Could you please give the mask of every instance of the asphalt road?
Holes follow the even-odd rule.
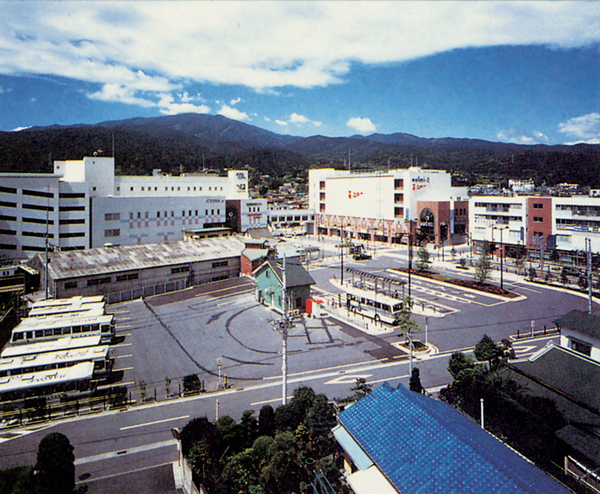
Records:
[[[123,371],[123,383],[129,386],[136,401],[140,404],[143,397],[139,385],[142,380],[146,382],[145,397],[162,400],[118,412],[111,412],[0,432],[0,468],[34,463],[37,444],[50,430],[67,434],[75,448],[77,476],[84,476],[92,492],[114,492],[115,479],[136,479],[160,473],[161,483],[168,474],[168,464],[178,458],[171,432],[171,427],[182,427],[192,418],[205,415],[213,420],[217,414],[231,416],[237,420],[245,409],[259,410],[265,403],[276,407],[281,401],[281,335],[274,331],[272,323],[279,316],[255,302],[253,287],[246,278],[110,307],[116,316],[118,333],[124,340],[113,348],[117,369]],[[415,298],[449,310],[428,316],[416,314],[414,318],[422,330],[416,337],[431,344],[431,354],[415,356],[413,364],[419,367],[423,386],[433,392],[451,381],[446,369],[448,355],[455,350],[469,351],[485,333],[497,340],[512,337],[518,356],[526,357],[556,337],[514,338],[529,332],[533,320],[536,331],[553,327],[552,320],[573,308],[587,311],[587,300],[580,296],[519,281],[514,277],[505,280],[505,287],[518,294],[518,298],[505,300],[412,277],[411,289]],[[408,386],[409,358],[393,344],[400,342],[395,331],[365,333],[361,330],[368,322],[329,308],[342,318],[304,319],[294,326],[288,340],[288,396],[298,385],[308,385],[332,398],[348,396],[356,378],[363,377],[374,386],[384,381]],[[327,300],[335,300],[340,289],[331,280],[339,275],[339,257],[333,257],[310,268],[319,294]],[[403,253],[379,251],[373,260],[364,262],[346,261],[345,265],[390,276],[403,276],[388,269],[404,265]],[[164,399],[169,395],[178,396],[182,377],[191,373],[199,374],[208,392],[197,397]],[[230,388],[223,389],[225,374]]]

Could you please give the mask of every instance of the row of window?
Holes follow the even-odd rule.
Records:
[[[148,191],[146,192],[158,191],[158,186],[141,186],[141,191],[143,192]],[[198,191],[202,191],[202,186],[196,187],[195,185],[194,187],[188,186],[186,191],[190,192],[198,190]],[[209,186],[207,191],[223,191],[223,187],[218,188],[217,186]],[[171,185],[170,190],[173,191],[181,191],[181,187],[179,186],[176,187]],[[130,191],[134,191],[135,187],[130,185]],[[169,187],[165,185],[165,191],[169,191]],[[120,191],[120,187],[117,187],[117,191]]]
[[[270,218],[272,222],[282,222],[301,221],[308,221],[308,215],[302,215],[304,216],[297,215],[299,216],[271,216]],[[312,218],[314,221],[314,216]]]
[[[106,213],[105,216],[105,221],[116,220],[120,220],[120,213]],[[199,217],[199,210],[194,210],[192,215],[192,210],[187,211],[187,215],[185,210],[182,210],[182,217]],[[149,219],[149,212],[145,212],[143,218],[141,212],[137,212],[137,220],[145,219]],[[134,220],[136,215],[132,211],[129,214],[129,220]],[[169,218],[169,211],[164,211],[163,218]],[[215,209],[210,209],[210,216],[215,216]],[[157,211],[156,217],[157,219],[161,218],[161,211]],[[174,211],[170,211],[170,218],[175,218]],[[220,208],[216,210],[216,216],[220,215]],[[209,216],[209,211],[208,208],[205,212],[205,216]]]
[[[171,274],[175,274],[184,272],[188,272],[190,271],[190,267],[188,266],[181,266],[177,267],[171,268]]]
[[[30,196],[48,198],[53,198],[55,197],[54,193],[34,190],[23,189],[22,192],[23,195]],[[59,198],[70,199],[85,199],[85,193],[59,193]],[[4,193],[13,194],[17,194],[17,189],[15,188],[0,186],[0,192]]]

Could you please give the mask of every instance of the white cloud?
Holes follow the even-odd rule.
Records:
[[[231,100],[230,103],[231,106],[235,106],[237,103],[241,102],[241,98],[237,97],[239,98],[233,99]]]
[[[591,113],[583,116],[570,118],[567,122],[559,124],[559,132],[563,133],[576,139],[574,142],[570,142],[569,144],[583,143],[594,144],[600,144],[600,113]]]
[[[540,144],[550,144],[550,141],[548,137],[539,131],[531,131],[512,129],[505,129],[498,132],[496,136],[500,142],[505,142],[517,144],[525,144],[529,145]]]
[[[549,45],[560,47],[591,45],[600,41],[600,2],[390,2],[384,1],[358,2],[147,2],[0,2],[0,74],[42,74],[124,87],[133,91],[171,92],[192,81],[245,86],[266,94],[284,86],[309,88],[342,82],[352,63],[378,64],[400,62],[458,48],[499,45]],[[144,103],[131,94],[120,99],[135,104]],[[96,96],[109,97],[101,91]]]
[[[103,85],[102,89],[94,93],[88,94],[88,98],[108,102],[114,102],[137,105],[144,107],[152,107],[157,105],[154,101],[138,97],[135,90],[123,84],[116,84],[108,83]]]
[[[12,130],[13,132],[17,132],[31,128],[31,126],[26,126],[24,127],[18,127]]]
[[[224,104],[217,112],[217,114],[224,116],[231,119],[243,121],[241,120],[249,120],[248,115],[244,112],[238,110],[229,106]]]
[[[181,103],[174,102],[174,97],[170,94],[166,93],[161,95],[160,99],[156,105],[160,108],[160,112],[167,115],[174,115],[184,113],[208,113],[211,109],[205,105],[197,105],[190,103],[191,99],[187,97],[187,93],[184,93],[184,97],[181,97]]]
[[[314,121],[303,115],[298,114],[294,112],[290,115],[286,121],[280,120],[275,120],[279,125],[284,126],[290,124],[294,124],[298,126],[307,125],[318,127],[322,126],[322,122],[318,121]]]
[[[361,133],[367,133],[376,131],[376,127],[369,118],[354,117],[349,119],[346,123],[347,126]]]

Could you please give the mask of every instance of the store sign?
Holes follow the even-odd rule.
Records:
[[[430,181],[430,177],[421,177],[417,176],[419,177],[412,178],[412,189],[413,191],[417,191],[424,188],[428,185]]]
[[[348,191],[348,197],[349,199],[353,199],[359,197],[363,195],[363,192],[358,192]]]

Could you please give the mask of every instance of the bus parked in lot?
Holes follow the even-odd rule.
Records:
[[[348,310],[354,313],[363,315],[372,319],[376,322],[383,322],[390,325],[396,325],[402,310],[403,304],[402,300],[390,296],[383,293],[370,290],[366,290],[355,286],[348,286],[346,289],[346,305]]]
[[[65,299],[51,299],[34,302],[29,309],[28,317],[37,317],[63,315],[72,315],[76,316],[83,315],[102,315],[105,311],[105,300],[104,296],[78,296]]]
[[[58,315],[56,316],[33,317],[24,319],[21,323],[12,330],[11,344],[15,344],[30,343],[52,339],[64,336],[82,337],[87,336],[101,336],[100,343],[110,343],[113,339],[115,334],[114,315],[101,315],[91,316],[81,315],[77,316],[73,315]]]
[[[112,368],[112,364],[113,360],[109,357],[109,347],[105,345],[77,349],[18,356],[5,358],[0,358],[0,378],[19,375],[37,373],[44,371],[61,369],[66,367],[70,367],[79,363],[91,361],[94,365],[94,377],[100,377],[106,375]]]

